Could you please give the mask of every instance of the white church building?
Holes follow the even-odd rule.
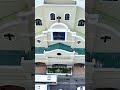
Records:
[[[39,75],[34,78],[40,77],[42,74],[44,78],[46,74],[47,75],[52,77],[52,75],[57,75],[59,80],[59,76],[63,76],[64,77],[69,76],[81,78],[85,78],[85,10],[82,6],[78,5],[78,2],[73,0],[48,0],[44,0],[43,4],[40,5],[35,8],[35,61],[36,65],[35,70],[35,75]],[[77,90],[77,87],[73,89]],[[57,80],[56,83],[55,85],[57,85]],[[46,82],[44,83],[47,83],[47,79]],[[56,89],[55,89],[53,90],[58,90]]]
[[[120,25],[119,18],[120,14],[115,11],[119,8],[119,0],[100,0],[97,2],[93,0],[86,2],[86,13],[84,6],[84,0],[46,0],[39,6],[35,7],[35,19],[34,16],[34,8],[31,6],[35,6],[30,3],[30,0],[16,0],[13,5],[11,2],[3,1],[0,3],[0,7],[5,9],[9,7],[10,11],[2,12],[0,15],[1,20],[0,27],[0,42],[0,86],[0,90],[33,90],[37,88],[39,90],[44,88],[49,90],[48,86],[51,85],[55,87],[59,84],[59,77],[68,76],[81,79],[85,82],[82,88],[80,85],[75,87],[75,89],[73,85],[69,85],[70,89],[75,90],[79,89],[94,90],[106,90],[104,89],[113,90],[119,90],[120,88],[119,84],[120,80],[119,75],[120,77],[120,59],[119,61],[120,55],[119,31]],[[18,7],[14,8],[14,4],[18,4]],[[4,5],[5,3],[9,3],[9,6]],[[115,9],[110,7],[115,5]],[[13,14],[9,13],[13,11],[15,12]],[[37,77],[34,78],[34,72]],[[35,30],[35,38],[33,33]],[[115,13],[111,12],[111,8],[114,12]],[[37,83],[35,85],[34,79]],[[34,47],[35,42],[35,51],[33,47]],[[34,50],[35,52],[35,58],[34,55]],[[21,13],[16,13],[18,11]],[[9,14],[6,16],[4,14]],[[84,18],[86,14],[86,19]],[[7,18],[2,18],[4,16]],[[84,77],[86,73],[86,78]],[[61,90],[65,89],[59,88]],[[32,26],[35,25],[35,28]],[[35,71],[34,68],[34,64],[35,66]]]

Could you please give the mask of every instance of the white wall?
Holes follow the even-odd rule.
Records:
[[[2,42],[0,45],[0,50],[26,50],[24,51],[30,50],[30,41],[28,36],[25,35],[28,34],[28,22],[26,21],[22,21],[24,22],[17,20],[15,21],[14,21],[10,23],[8,23],[1,27],[0,30],[1,33],[0,34],[1,35],[0,38],[0,42]],[[4,38],[4,34],[6,34],[9,33],[15,35],[15,39],[12,41],[7,40],[9,39]]]

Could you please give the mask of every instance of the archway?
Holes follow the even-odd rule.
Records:
[[[10,85],[3,85],[5,86],[0,86],[0,90],[25,90],[25,88],[20,86]]]
[[[67,40],[67,33],[70,32],[70,31],[67,25],[63,23],[53,23],[55,24],[51,25],[50,29],[47,30],[51,32],[51,39],[54,40]]]
[[[42,62],[36,62],[38,63],[34,63],[36,64],[35,69],[35,74],[46,74],[46,64]]]
[[[85,75],[85,71],[84,64],[80,63],[75,63],[73,69],[73,75],[76,76]]]
[[[66,31],[70,30],[69,29],[67,25],[63,23],[53,23],[55,24],[51,25],[50,30],[52,31],[56,30],[60,31],[57,29],[64,29]]]
[[[75,63],[74,66],[84,67],[85,65],[86,64],[80,63]]]

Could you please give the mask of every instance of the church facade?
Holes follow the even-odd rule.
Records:
[[[36,65],[35,70],[35,75],[39,76],[43,75],[43,77],[46,75],[50,76],[55,75],[57,76],[57,80],[55,84],[55,87],[54,85],[50,85],[48,84],[50,88],[50,90],[66,89],[73,90],[77,90],[78,87],[84,87],[85,85],[85,9],[80,6],[79,6],[77,1],[69,0],[66,1],[62,0],[52,0],[44,0],[43,5],[41,5],[35,8],[35,55],[35,61]],[[59,84],[61,83],[65,83],[65,80],[69,80],[68,81],[65,88],[63,84]],[[72,81],[72,82],[69,81],[70,77],[73,78]],[[68,86],[67,85],[74,85],[71,88]],[[42,82],[38,82],[41,84],[42,84]],[[43,82],[46,83],[47,83],[47,81]],[[63,85],[60,87],[58,86]],[[66,79],[64,80],[63,80],[64,78]]]
[[[2,20],[3,25],[1,25],[0,30],[1,30],[0,37],[0,43],[0,57],[1,61],[0,62],[0,90],[8,90],[12,89],[23,90],[33,90],[35,86],[34,85],[34,80],[37,82],[35,87],[40,89],[39,86],[40,84],[41,89],[56,90],[60,89],[71,90],[78,90],[82,89],[91,90],[102,90],[106,89],[115,90],[120,90],[119,84],[120,80],[119,75],[120,77],[120,64],[119,57],[120,59],[119,26],[119,14],[114,10],[119,8],[119,0],[100,0],[100,2],[96,2],[95,0],[90,0],[92,1],[86,3],[86,10],[81,6],[82,2],[81,3],[76,0],[56,0],[45,0],[42,5],[35,8],[35,20],[34,17],[34,11],[29,3],[28,7],[30,11],[22,12],[19,13],[12,16],[8,14],[7,21]],[[17,8],[14,8],[14,10],[18,10],[18,7],[21,11],[24,9],[18,6],[21,4],[26,7],[26,5],[20,1],[16,0]],[[9,7],[12,11],[14,5],[10,4],[12,8]],[[110,8],[114,11],[114,13],[110,12]],[[35,37],[31,34],[35,31]],[[110,7],[115,4],[115,8]],[[35,24],[35,29],[31,27]],[[35,50],[31,47],[34,47],[34,43],[35,43]],[[14,16],[15,20],[11,20]],[[34,79],[34,71],[36,77]],[[34,51],[36,56],[34,58]],[[6,1],[4,1],[1,2],[6,3]],[[86,52],[84,51],[86,46]],[[45,78],[39,78],[43,76]],[[4,13],[3,11],[0,16]],[[35,71],[34,68],[34,63],[35,65]],[[84,18],[86,14],[86,19]],[[86,78],[84,77],[86,73]],[[84,86],[86,82],[86,87]],[[7,6],[3,6],[7,8]],[[9,22],[5,24],[5,22]],[[35,42],[34,42],[34,38],[35,38]],[[85,1],[81,0],[79,1]]]
[[[119,90],[120,88],[119,84],[118,84],[120,81],[119,77],[120,75],[120,59],[119,61],[120,55],[120,49],[119,36],[120,38],[119,31],[119,16],[120,14],[116,12],[119,8],[118,4],[120,3],[119,0],[100,0],[98,1],[92,0],[90,1],[86,1],[86,74],[85,72],[87,78],[86,79],[86,89],[89,90]]]

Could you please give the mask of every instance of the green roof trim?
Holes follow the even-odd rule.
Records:
[[[37,47],[35,47],[35,54],[43,54],[45,49],[45,51],[47,51],[56,50],[54,49],[59,49],[71,52],[75,51],[75,52],[79,54],[77,55],[85,55],[85,49],[83,48],[71,48],[70,46],[60,43],[56,43],[58,44],[54,44],[47,47],[49,48]]]
[[[0,65],[3,66],[1,65],[14,66],[19,66],[21,63],[21,56],[20,55],[16,53],[17,54],[13,53],[8,53],[0,55]]]
[[[60,49],[65,50],[70,52],[74,51],[73,50],[71,47],[61,43],[56,43],[58,44],[55,44],[48,46],[49,47],[44,50],[49,51],[56,49]]]
[[[24,57],[25,55],[25,51],[23,50],[0,50],[0,65],[3,66],[1,65],[6,66],[19,66],[21,63],[21,57]]]
[[[94,58],[97,62],[98,60],[100,64],[101,63],[103,66],[103,68],[120,68],[120,53],[94,53],[93,55],[92,53],[92,58]]]
[[[81,48],[74,48],[74,50],[77,54],[78,52],[78,55],[85,55],[85,49]]]
[[[0,65],[3,66],[20,66],[21,64],[21,59],[23,56],[25,60],[34,60],[35,58],[35,51],[34,53],[35,50],[34,49],[32,50],[27,53],[26,54],[24,50],[0,50]]]
[[[35,47],[35,54],[43,54],[45,49],[44,47]]]

